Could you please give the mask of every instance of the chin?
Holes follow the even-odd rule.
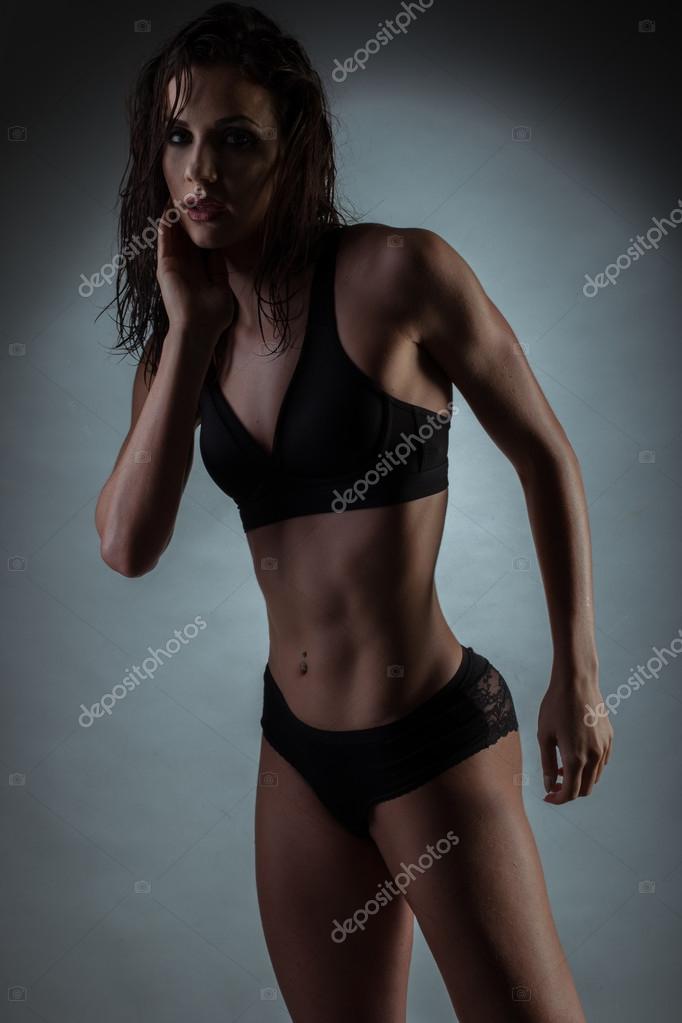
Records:
[[[192,241],[198,248],[211,249],[223,246],[232,243],[235,239],[235,232],[234,228],[227,228],[223,225],[219,230],[209,222],[205,223],[199,223],[188,220],[184,225],[186,232]]]
[[[191,232],[190,236],[193,243],[200,249],[210,250],[225,247],[233,242],[231,234],[227,232],[204,231],[200,230]]]
[[[226,248],[250,241],[256,236],[262,227],[262,223],[253,223],[234,219],[232,214],[228,223],[224,223],[219,226],[213,226],[210,221],[205,223],[193,221],[187,217],[182,221],[184,229],[197,247],[208,250],[219,248]]]

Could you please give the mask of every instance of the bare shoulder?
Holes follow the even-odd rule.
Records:
[[[451,307],[453,302],[465,302],[475,278],[467,263],[449,243],[434,231],[416,227],[403,228],[380,223],[361,223],[346,227],[339,244],[338,271],[342,286],[352,301],[360,303],[363,312],[383,317],[397,318],[403,323],[412,325],[415,334],[420,334],[422,325],[428,317],[431,305],[447,297]]]
[[[383,290],[388,286],[392,290],[406,284],[425,261],[437,257],[438,244],[447,245],[441,237],[426,229],[397,227],[380,223],[369,222],[350,225],[343,231],[339,246],[339,264],[343,271],[357,281],[368,281]]]
[[[474,270],[448,242],[435,232],[419,228],[397,228],[382,224],[360,224],[346,230],[339,249],[339,270],[349,281],[349,292],[352,296],[351,314],[361,307],[362,319],[373,321],[374,312],[389,319],[392,311],[402,318],[399,331],[388,329],[393,336],[408,336],[415,344],[405,347],[408,352],[429,355],[429,366],[438,368],[444,379],[456,386],[489,436],[514,465],[522,479],[528,479],[541,461],[551,458],[563,463],[571,446],[538,383],[510,324],[485,291]],[[399,381],[406,391],[419,379],[418,359],[406,359]],[[361,335],[370,350],[374,342],[366,330]],[[425,404],[425,399],[409,397],[414,402]]]

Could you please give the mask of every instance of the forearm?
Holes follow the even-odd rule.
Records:
[[[158,368],[136,423],[120,454],[115,467],[101,493],[96,513],[103,557],[110,564],[129,574],[138,574],[156,563],[172,532],[183,490],[190,446],[193,442],[194,428],[199,394],[211,356],[211,347],[204,343],[194,343],[190,330],[171,328],[164,341]]]
[[[567,446],[563,457],[549,456],[534,460],[532,468],[525,470],[521,480],[525,495],[531,529],[540,566],[546,598],[553,642],[555,662],[562,662],[578,672],[591,673],[598,663],[594,623],[591,539],[586,498],[578,460],[572,448]]]

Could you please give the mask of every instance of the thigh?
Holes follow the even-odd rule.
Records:
[[[508,1023],[511,1019],[532,1023],[586,1023],[552,917],[539,856],[514,775],[521,772],[521,749],[517,732],[512,732],[490,747],[479,752],[406,795],[376,805],[371,816],[371,833],[392,873],[409,870],[403,889],[445,982],[460,1023]]]
[[[373,915],[359,912],[391,875],[373,840],[354,836],[341,826],[324,807],[300,774],[262,738],[256,806],[256,875],[259,906],[266,942],[280,989],[294,1023],[348,1023],[405,1023],[407,984],[413,932],[413,914],[406,900],[399,894]],[[350,933],[334,925],[353,918],[360,924]]]

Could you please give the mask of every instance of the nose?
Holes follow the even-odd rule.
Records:
[[[198,145],[192,149],[189,155],[185,173],[185,179],[189,184],[196,183],[213,183],[217,180],[218,176],[212,149],[210,146],[202,145]]]

